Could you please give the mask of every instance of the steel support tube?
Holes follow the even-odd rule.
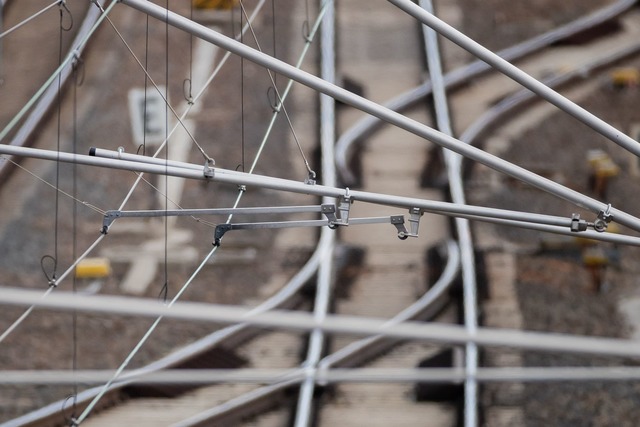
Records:
[[[229,184],[251,186],[331,198],[337,198],[346,194],[346,189],[317,185],[309,185],[301,182],[215,168],[212,177],[205,177],[204,168],[196,165],[187,168],[104,158],[23,147],[16,147],[0,144],[0,154],[8,154],[17,156],[72,163],[123,170],[181,177],[192,179],[206,180]],[[516,222],[571,228],[571,219],[546,215],[459,204],[353,190],[348,192],[353,200],[380,205],[391,206],[408,209],[417,208],[425,212],[464,217],[484,221],[487,217]]]
[[[555,91],[481,45],[462,33],[409,0],[387,0],[391,3],[419,21],[433,29],[451,41],[487,63],[497,70],[582,122],[610,140],[634,154],[640,157],[640,144],[635,140]]]
[[[244,368],[242,369],[172,369],[143,373],[133,370],[123,371],[123,376],[129,378],[129,384],[158,385],[195,385],[202,386],[216,384],[280,384],[284,382],[288,385],[302,380],[304,373],[302,368],[284,369],[274,369]],[[476,380],[484,383],[507,382],[559,382],[572,381],[576,382],[589,381],[640,381],[640,368],[631,366],[615,366],[591,367],[573,366],[571,367],[530,367],[478,368]],[[468,376],[464,370],[457,368],[332,368],[318,370],[317,379],[324,384],[363,383],[456,383],[463,381]],[[111,370],[3,370],[0,385],[54,385],[99,384],[109,379],[112,374]]]
[[[121,0],[121,2],[142,12],[251,61],[294,80],[317,91],[321,92],[396,126],[485,165],[573,203],[597,213],[607,210],[607,204],[598,201],[488,153],[475,147],[469,146],[453,138],[369,100],[365,99],[320,78],[236,41],[219,33],[145,0]],[[611,213],[617,222],[640,231],[640,220],[622,211],[612,208]]]
[[[307,355],[303,367],[307,368],[307,374],[300,388],[294,423],[294,427],[306,427],[313,424],[314,394],[316,383],[317,366],[323,355],[326,345],[326,338],[323,331],[315,328],[310,334]],[[336,186],[336,172],[334,160],[335,130],[335,100],[325,95],[320,95],[320,144],[322,159],[322,175],[325,185]],[[329,312],[333,287],[334,268],[333,263],[333,254],[335,247],[336,235],[327,229],[322,229],[322,240],[326,242],[324,257],[318,268],[318,274],[316,282],[316,293],[314,303],[314,318],[319,321],[323,320]],[[329,0],[326,4],[325,15],[321,24],[320,63],[320,74],[323,80],[333,84],[335,77],[335,5],[333,0]],[[323,203],[331,203],[334,198],[324,196]]]
[[[461,266],[462,271],[464,326],[471,335],[477,330],[478,324],[475,257],[469,222],[465,218],[455,217],[455,225],[458,237],[462,261]],[[438,129],[447,135],[453,136],[447,96],[444,81],[437,37],[437,33],[428,26],[422,26],[425,47],[429,73],[432,83],[434,105]],[[477,346],[473,343],[467,343],[465,347],[465,369],[467,373],[464,386],[464,427],[476,427],[478,423],[478,389],[475,377],[478,366],[478,353]],[[459,204],[466,204],[464,189],[460,167],[460,156],[448,150],[443,150],[452,201]],[[420,7],[432,15],[434,12],[431,0],[420,0]]]
[[[245,323],[258,327],[299,332],[319,329],[326,333],[367,336],[381,334],[391,338],[450,344],[463,344],[470,342],[481,345],[567,353],[640,357],[640,342],[614,338],[578,336],[558,333],[546,333],[507,329],[479,328],[475,334],[470,334],[462,326],[429,322],[403,322],[387,328],[388,319],[329,314],[322,320],[318,320],[311,313],[277,310],[261,313],[252,313],[251,308],[241,306],[188,302],[177,302],[170,307],[157,300],[115,296],[91,296],[60,291],[52,293],[44,300],[40,291],[0,287],[0,304],[23,306],[28,305],[64,311],[74,310],[91,313],[108,313],[122,315],[132,315],[155,318],[160,317],[212,323]]]

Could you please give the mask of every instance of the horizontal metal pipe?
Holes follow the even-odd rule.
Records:
[[[640,342],[613,338],[576,336],[566,334],[533,332],[517,330],[481,328],[471,335],[463,326],[425,322],[403,322],[387,328],[388,319],[382,319],[328,314],[323,320],[316,319],[311,313],[277,310],[261,313],[252,313],[250,308],[238,306],[187,302],[177,302],[170,307],[157,300],[112,296],[90,296],[58,291],[43,299],[40,291],[1,287],[0,292],[0,304],[35,306],[57,310],[77,310],[83,312],[173,318],[194,321],[221,323],[245,323],[260,327],[302,332],[318,329],[326,333],[368,336],[381,334],[391,338],[453,344],[473,343],[484,346],[495,346],[567,353],[638,357],[640,353]]]
[[[135,370],[123,371],[123,377],[129,378],[129,384],[174,385],[205,385],[231,383],[260,384],[270,384],[282,382],[301,381],[305,378],[305,368],[275,369],[244,368],[246,369],[174,369],[144,373]],[[478,368],[474,378],[478,381],[487,383],[494,382],[624,381],[640,381],[640,367],[623,366],[575,367],[528,367]],[[455,383],[463,381],[468,375],[466,370],[458,368],[319,368],[315,377],[316,383],[329,384],[354,383]],[[112,370],[3,370],[0,384],[9,385],[57,385],[98,384],[103,383],[113,375]]]
[[[347,193],[346,189],[316,185],[310,185],[301,182],[222,169],[212,169],[213,173],[211,177],[205,177],[205,167],[191,164],[181,167],[138,162],[138,157],[148,160],[145,156],[130,155],[133,161],[82,155],[23,147],[16,147],[0,144],[0,154],[6,154],[109,168],[212,181],[230,184],[252,186],[317,196],[339,198]],[[569,218],[460,204],[353,190],[348,192],[352,200],[380,205],[398,207],[407,209],[418,208],[425,212],[462,217],[484,221],[484,218],[494,218],[509,221],[514,221],[513,225],[529,223],[568,228],[572,225]],[[635,244],[632,238],[630,244]]]

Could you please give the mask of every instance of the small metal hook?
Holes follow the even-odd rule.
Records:
[[[192,81],[190,78],[186,78],[183,82],[183,95],[186,101],[187,101],[189,105],[193,105],[194,103],[192,93]]]
[[[279,101],[276,90],[273,86],[269,86],[267,90],[267,98],[270,105],[273,111],[279,113],[281,108],[281,104]]]
[[[58,4],[60,11],[60,27],[62,31],[70,31],[73,27],[73,16],[70,10],[66,4],[66,0],[59,0]],[[65,14],[68,18],[68,24],[66,27],[64,24],[64,18]]]
[[[308,20],[305,20],[302,25],[302,36],[304,40],[308,43],[311,43],[312,41],[310,32],[309,28],[309,24]]]
[[[48,282],[49,286],[57,286],[56,280],[57,262],[56,258],[50,255],[44,255],[41,259],[40,263],[44,275]],[[52,267],[52,272],[53,273],[49,274],[45,265],[45,260],[51,260],[53,263]]]
[[[85,72],[84,61],[79,55],[77,51],[73,53],[72,70],[74,74],[76,86],[81,86],[84,82],[85,76]]]

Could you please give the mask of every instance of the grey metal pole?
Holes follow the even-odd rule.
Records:
[[[455,220],[460,249],[463,291],[463,303],[465,327],[470,334],[474,334],[478,327],[476,276],[474,253],[469,220],[457,216]],[[432,84],[434,104],[438,129],[449,136],[453,136],[446,92],[437,37],[437,33],[428,26],[422,26],[429,72]],[[474,427],[478,426],[477,407],[478,388],[475,374],[478,368],[478,350],[476,344],[468,342],[465,346],[465,367],[466,373],[464,389],[464,427]],[[445,149],[444,155],[449,183],[450,194],[454,203],[466,204],[460,164],[460,155]],[[432,0],[420,0],[420,7],[434,15]]]
[[[637,156],[640,156],[640,144],[635,140],[571,101],[510,63],[444,22],[409,0],[388,0],[388,1],[424,24],[429,26],[442,35],[512,79],[540,96],[552,104],[571,115],[604,136]]]
[[[295,427],[306,427],[311,425],[313,417],[313,399],[316,383],[317,366],[322,357],[326,339],[324,332],[317,328],[311,331],[309,338],[309,345],[306,359],[303,365],[306,370],[306,374],[300,388],[295,418]],[[320,243],[324,249],[324,258],[319,265],[314,306],[314,318],[320,322],[326,317],[329,310],[333,285],[333,253],[335,248],[336,236],[329,228],[323,228]],[[335,104],[334,99],[321,93],[320,98],[320,144],[322,156],[322,178],[324,184],[332,187],[336,185],[336,172],[334,160],[335,130]],[[335,81],[335,61],[334,40],[335,6],[333,0],[328,0],[325,13],[321,25],[320,60],[320,74],[323,79],[331,83]],[[332,203],[336,198],[324,196],[323,203]],[[325,1],[319,1],[321,8]]]
[[[569,353],[635,357],[640,356],[640,342],[626,339],[580,336],[565,334],[491,328],[479,328],[476,334],[469,334],[463,326],[431,322],[406,321],[386,328],[387,319],[330,314],[322,321],[316,320],[312,314],[298,311],[277,310],[253,314],[250,307],[206,303],[180,302],[170,306],[153,299],[112,296],[82,295],[58,290],[43,299],[40,291],[3,287],[0,293],[0,304],[19,305],[30,305],[64,311],[76,309],[84,312],[171,318],[194,321],[232,324],[245,323],[260,327],[294,331],[309,331],[319,327],[326,333],[368,336],[381,334],[393,338],[445,343],[464,344],[469,341],[481,345]]]
[[[0,144],[0,155],[4,154],[101,167],[163,175],[166,175],[238,185],[245,185],[323,197],[338,198],[346,195],[346,189],[321,185],[311,185],[301,182],[222,169],[212,169],[208,172],[205,166],[191,165],[184,167],[164,165],[162,159],[155,159],[144,156],[129,155],[128,158],[140,157],[146,161],[120,160],[24,147],[17,147]],[[515,226],[516,222],[548,225],[570,229],[573,219],[569,218],[461,204],[452,203],[362,191],[352,190],[348,192],[353,200],[374,204],[408,209],[417,208],[425,212],[465,217],[477,220],[486,221],[492,218],[515,222],[507,224]],[[614,236],[610,233],[597,233],[602,236]],[[210,176],[204,175],[210,172]]]
[[[608,205],[577,192],[506,161],[437,131],[425,125],[356,95],[307,72],[300,70],[293,66],[242,44],[234,40],[183,17],[145,0],[121,0],[122,3],[139,10],[176,27],[223,48],[292,79],[311,88],[335,98],[399,127],[503,173],[592,211],[596,214],[607,210]],[[613,207],[609,210],[615,221],[634,229],[640,232],[640,219]]]

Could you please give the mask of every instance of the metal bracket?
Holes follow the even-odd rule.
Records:
[[[610,212],[611,208],[611,204],[608,204],[606,210],[601,210],[593,224],[595,231],[600,232],[604,232],[607,228],[613,217],[613,216]]]
[[[316,174],[314,171],[310,170],[307,177],[304,181],[305,184],[308,185],[315,185],[316,183]]]
[[[418,237],[419,223],[421,218],[423,214],[422,210],[414,207],[409,210],[410,214],[409,222],[410,224],[410,230],[409,237]]]
[[[121,216],[121,211],[113,210],[105,212],[105,214],[103,218],[103,224],[101,230],[101,234],[107,235],[108,231],[108,230],[112,223]]]
[[[220,224],[216,226],[214,233],[214,240],[213,245],[216,246],[220,246],[222,237],[223,237],[226,232],[231,230],[232,229],[232,225],[228,223],[224,223],[226,224]]]
[[[349,188],[346,188],[345,195],[340,197],[340,200],[338,206],[338,218],[330,223],[330,228],[337,228],[337,226],[349,226],[349,218],[350,208],[353,201],[350,194]]]
[[[269,207],[229,208],[195,209],[161,210],[139,210],[129,211],[111,210],[106,212],[103,218],[102,234],[107,234],[109,228],[116,219],[128,217],[133,218],[159,217],[182,216],[221,215],[236,215],[244,214],[248,215],[306,213],[324,213],[328,216],[333,211],[335,219],[336,206],[330,205],[289,206]]]
[[[205,162],[203,170],[203,176],[208,179],[212,179],[214,178],[215,170],[214,165],[215,167],[215,162],[211,159],[207,159]]]
[[[221,240],[225,233],[231,230],[245,230],[286,228],[307,227],[318,227],[327,226],[331,227],[331,219],[327,220],[308,220],[269,222],[241,223],[231,223],[219,224],[216,228],[214,234],[214,246],[220,246]],[[395,226],[398,231],[398,237],[403,240],[411,235],[404,226],[404,215],[398,215],[396,216],[352,218],[350,222],[353,225],[357,225],[390,223]],[[335,218],[335,205],[321,205],[327,208],[327,212],[324,212],[328,218]],[[329,208],[333,208],[333,211]]]
[[[580,216],[581,215],[573,213],[572,216],[571,222],[570,229],[572,232],[577,232],[586,231],[588,227],[588,223],[584,220],[580,218]]]
[[[406,240],[409,236],[409,234],[404,224],[404,216],[402,215],[394,215],[396,216],[391,216],[390,219],[391,224],[395,226],[398,232],[397,235],[400,240]]]
[[[338,221],[338,219],[336,213],[336,206],[333,204],[322,204],[321,207],[321,213],[324,214],[329,222],[329,226],[334,223]]]

